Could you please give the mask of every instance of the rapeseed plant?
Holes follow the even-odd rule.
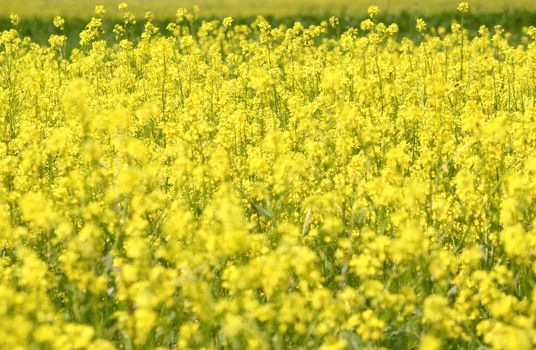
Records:
[[[178,10],[175,21],[163,28],[155,26],[152,13],[146,13],[144,34],[134,38],[132,25],[138,20],[122,2],[123,20],[109,34],[102,22],[107,10],[100,5],[79,38],[81,45],[66,56],[63,18],[55,17],[48,47],[37,45],[17,32],[21,19],[13,13],[13,27],[0,35],[0,349],[291,348],[353,349],[362,348],[461,348],[532,349],[536,344],[536,263],[536,122],[536,28],[531,27],[515,47],[501,27],[480,29],[478,37],[469,37],[462,20],[470,5],[459,4],[460,19],[449,29],[429,28],[423,18],[415,21],[422,40],[396,39],[397,25],[378,22],[379,7],[368,7],[369,17],[358,27],[342,31],[337,16],[315,26],[273,26],[261,16],[249,25],[233,24],[232,17],[198,23],[199,11]]]

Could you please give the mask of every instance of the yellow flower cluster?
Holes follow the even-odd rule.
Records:
[[[148,12],[142,37],[132,37],[133,15],[122,2],[123,22],[115,27],[116,42],[103,26],[103,6],[80,35],[80,46],[67,56],[64,36],[57,32],[50,39],[50,46],[39,46],[10,28],[0,36],[0,349],[110,349],[197,348],[264,349],[453,348],[532,349],[536,344],[536,158],[536,28],[528,28],[515,46],[499,26],[470,38],[462,24],[453,23],[452,30],[428,28],[422,18],[416,22],[423,41],[396,40],[397,25],[377,22],[379,8],[373,5],[359,28],[342,29],[337,18],[306,28],[299,23],[274,27],[261,16],[249,25],[233,23],[232,17],[199,23],[198,13],[181,9],[167,28],[157,28]],[[60,32],[65,21],[57,16],[53,24]],[[458,10],[464,14],[470,8],[463,2]]]

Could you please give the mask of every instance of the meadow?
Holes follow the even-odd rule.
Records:
[[[255,16],[249,3],[204,14],[193,7],[163,12],[165,0],[155,2],[155,12],[139,14],[138,2],[79,8],[64,0],[47,9],[38,0],[28,0],[25,5],[9,1],[2,11],[20,11],[5,15],[0,36],[0,349],[325,349],[483,349],[530,350],[536,346],[536,85],[536,18],[529,1],[499,14],[498,7],[485,11],[488,2],[454,3],[447,11],[423,7],[418,11],[396,12],[401,3],[385,2],[385,8],[363,5],[363,13],[315,14],[297,3],[278,13]]]

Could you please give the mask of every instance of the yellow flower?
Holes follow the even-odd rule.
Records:
[[[232,25],[233,19],[232,17],[225,17],[222,22],[222,23],[225,28],[229,28]]]
[[[101,5],[97,5],[95,8],[95,14],[99,16],[103,16],[106,12],[105,7]]]
[[[460,2],[457,7],[457,10],[462,13],[464,14],[469,12],[469,3],[467,2]]]
[[[53,20],[53,23],[54,27],[59,28],[57,29],[63,30],[64,28],[64,23],[65,23],[64,19],[60,16],[55,16]]]
[[[427,24],[426,23],[422,18],[418,18],[416,24],[416,29],[420,32],[424,32],[426,29]]]
[[[339,19],[337,17],[333,16],[332,15],[329,19],[329,25],[333,28],[337,27],[339,24]]]
[[[419,348],[421,350],[440,350],[441,348],[441,342],[439,339],[432,335],[425,335],[421,340]]]
[[[21,19],[16,13],[11,13],[9,17],[11,22],[13,26],[17,26],[20,23]]]
[[[367,10],[368,15],[371,19],[372,18],[376,16],[380,13],[380,10],[378,6],[369,6]]]

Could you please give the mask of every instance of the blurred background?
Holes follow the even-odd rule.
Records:
[[[305,25],[317,24],[333,15],[340,17],[340,30],[357,25],[367,16],[367,6],[378,5],[382,11],[377,20],[387,23],[398,23],[399,29],[398,38],[409,37],[418,41],[422,38],[415,28],[415,22],[418,17],[423,17],[428,24],[429,31],[439,27],[449,28],[453,20],[459,20],[461,15],[455,11],[460,0],[130,0],[128,10],[138,16],[134,34],[138,36],[143,31],[145,11],[152,11],[155,16],[154,22],[165,34],[167,23],[174,21],[176,10],[181,7],[190,10],[197,4],[200,8],[200,16],[192,26],[194,30],[204,20],[222,19],[227,16],[232,16],[235,23],[251,23],[257,15],[264,15],[272,25],[291,25],[298,20]],[[106,30],[106,40],[114,41],[113,26],[121,21],[121,12],[117,8],[121,0],[0,0],[0,31],[13,27],[9,19],[10,13],[16,13],[23,19],[16,27],[21,36],[30,36],[35,43],[46,44],[50,35],[59,33],[52,24],[53,17],[59,15],[66,17],[64,34],[68,37],[68,51],[78,45],[79,34],[93,15],[96,5],[104,5],[106,9],[104,26]],[[469,0],[471,10],[464,20],[470,35],[475,35],[481,25],[486,25],[490,28],[497,24],[501,24],[506,31],[512,33],[512,42],[522,42],[523,32],[528,26],[536,25],[536,0]]]
[[[127,2],[130,10],[137,15],[141,15],[150,10],[157,16],[173,16],[177,8],[183,7],[190,8],[196,4],[200,6],[204,15],[209,16],[250,16],[259,14],[277,17],[335,14],[357,15],[364,14],[368,5],[377,5],[385,12],[394,14],[402,11],[429,14],[451,11],[455,9],[459,1],[455,0],[194,0],[132,0]],[[117,5],[120,1],[114,0],[0,0],[0,15],[5,16],[12,12],[16,12],[23,17],[63,15],[81,17],[91,15],[96,4],[105,6],[110,16],[118,16]],[[484,13],[520,10],[536,12],[536,0],[472,0],[470,4],[473,12]]]

